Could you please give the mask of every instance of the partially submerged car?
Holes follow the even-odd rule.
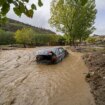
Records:
[[[37,52],[36,58],[36,62],[39,63],[54,63],[52,64],[57,63],[63,60],[68,54],[67,50],[63,49],[65,48],[59,47],[54,47],[52,48],[44,49]]]

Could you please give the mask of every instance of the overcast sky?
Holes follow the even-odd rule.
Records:
[[[51,0],[42,0],[44,4],[43,7],[37,9],[37,11],[35,11],[34,17],[31,19],[23,15],[20,17],[16,16],[12,10],[12,8],[10,11],[7,16],[10,18],[26,23],[30,24],[34,26],[40,27],[42,28],[51,29],[51,30],[56,32],[56,31],[53,27],[52,29],[48,23],[48,21],[50,17],[50,4]],[[93,33],[101,35],[105,35],[105,0],[96,0],[96,7],[98,11],[95,22],[96,31]],[[31,0],[31,2],[35,1],[34,2],[38,0]]]

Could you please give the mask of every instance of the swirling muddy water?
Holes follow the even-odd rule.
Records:
[[[58,64],[54,65],[50,65],[38,64],[35,61],[35,57],[36,51],[40,48],[37,48],[33,49],[25,49],[6,51],[1,51],[0,54],[0,105],[95,105],[93,97],[90,92],[90,89],[88,85],[85,80],[85,76],[84,73],[88,72],[87,68],[82,60],[81,56],[82,55],[78,53],[74,53],[69,51],[70,53],[69,57],[65,58],[63,61]]]

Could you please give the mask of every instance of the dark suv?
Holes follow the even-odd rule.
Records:
[[[38,51],[36,57],[36,62],[37,62],[40,63],[38,62],[47,63],[57,63],[63,60],[68,54],[67,50],[63,49],[65,48],[59,47],[52,47],[54,48],[50,48]]]

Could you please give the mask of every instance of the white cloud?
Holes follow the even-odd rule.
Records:
[[[105,0],[96,0],[96,6],[98,10],[103,9],[105,9]]]

